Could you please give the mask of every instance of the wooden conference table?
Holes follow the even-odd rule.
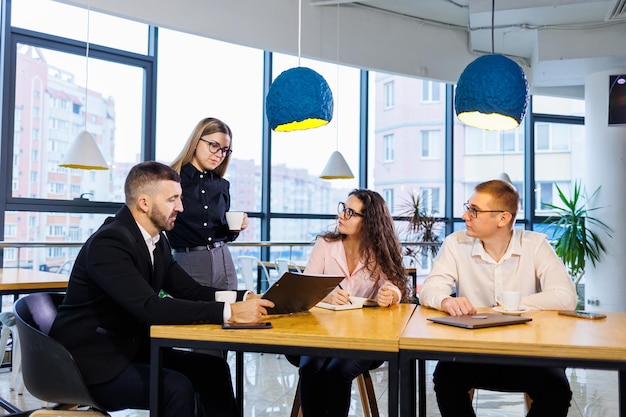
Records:
[[[534,320],[526,324],[471,330],[437,324],[427,321],[428,317],[445,315],[445,313],[419,306],[415,311],[399,340],[399,366],[401,370],[400,391],[400,412],[403,417],[416,416],[416,392],[419,392],[419,417],[426,417],[424,369],[424,360],[449,360],[471,362],[573,367],[618,370],[619,386],[625,387],[626,361],[626,312],[609,312],[606,319],[590,320],[558,315],[556,311],[537,311],[523,314]],[[620,397],[619,416],[626,417],[626,399]],[[415,360],[420,362],[419,390],[416,391]]]
[[[15,295],[46,291],[63,291],[67,288],[69,277],[66,275],[29,269],[15,268],[0,268],[0,295]]]
[[[389,417],[398,417],[397,399],[398,395],[398,342],[401,334],[416,306],[411,304],[401,304],[388,309],[378,308],[368,308],[339,311],[327,310],[315,307],[308,312],[285,315],[268,316],[267,320],[272,322],[273,329],[223,330],[220,325],[159,325],[151,326],[151,366],[150,411],[151,417],[158,417],[159,381],[163,348],[178,347],[226,350],[237,351],[236,370],[236,393],[243,416],[243,352],[265,352],[285,354],[300,354],[339,357],[356,357],[367,359],[388,361],[389,385]]]

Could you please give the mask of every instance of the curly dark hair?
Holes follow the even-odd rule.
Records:
[[[360,245],[363,255],[361,261],[370,272],[373,280],[379,281],[381,272],[395,285],[399,288],[402,293],[401,302],[408,302],[410,297],[408,277],[402,263],[402,255],[401,246],[395,230],[392,217],[382,196],[375,191],[364,189],[355,189],[348,194],[357,198],[362,202],[362,222],[360,238]],[[343,240],[346,235],[339,233],[336,228],[335,231],[325,233],[319,236],[328,241]]]

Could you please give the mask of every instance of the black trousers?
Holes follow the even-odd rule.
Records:
[[[533,401],[527,417],[566,417],[569,409],[572,393],[563,368],[520,366],[451,362],[440,361],[437,365],[433,375],[434,386],[438,404],[442,417],[476,417],[469,395],[470,388],[479,388],[497,391],[512,392],[526,392]]]
[[[300,400],[303,417],[344,417],[348,415],[350,403],[352,381],[359,375],[366,371],[380,367],[383,362],[379,361],[345,358],[333,358],[302,356],[287,356],[289,362],[299,367],[300,380],[299,378]]]
[[[233,391],[229,366],[223,358],[201,353],[177,350],[164,350],[159,403],[160,414],[164,417],[218,417],[238,417],[238,409]],[[97,402],[108,410],[112,411],[130,408],[135,409],[149,409],[150,364],[140,362],[133,362],[111,381],[89,386],[90,391]]]

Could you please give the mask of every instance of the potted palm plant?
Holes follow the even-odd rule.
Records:
[[[437,210],[426,208],[421,199],[420,194],[411,191],[408,199],[404,200],[401,209],[400,216],[408,221],[406,230],[408,238],[418,243],[426,243],[426,245],[421,245],[417,248],[406,247],[404,251],[404,255],[414,256],[418,254],[429,254],[433,257],[437,254],[441,241],[438,232],[438,228],[442,221],[436,217]]]
[[[584,296],[580,283],[585,273],[586,263],[589,259],[594,267],[600,261],[602,254],[606,252],[606,247],[601,238],[601,233],[611,238],[613,231],[606,223],[591,215],[593,211],[600,209],[602,207],[588,207],[589,202],[596,196],[600,189],[599,186],[589,197],[582,188],[580,181],[575,181],[571,196],[567,197],[557,185],[557,189],[561,205],[545,204],[542,205],[557,211],[544,222],[553,226],[552,235],[553,245],[558,256],[562,259],[574,282],[578,293],[578,309],[584,309]]]

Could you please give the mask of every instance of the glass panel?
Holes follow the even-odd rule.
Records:
[[[370,72],[369,140],[370,176],[368,180],[369,188],[376,190],[384,196],[394,196],[390,209],[393,215],[398,216],[407,210],[407,205],[413,195],[423,198],[427,209],[439,216],[443,216],[444,212],[445,191],[444,186],[445,153],[444,139],[445,125],[444,121],[445,105],[438,97],[444,97],[444,84],[433,82],[425,82],[421,79],[381,73]],[[389,94],[390,86],[393,86],[394,107],[386,106],[386,98]],[[384,139],[392,135],[393,142]],[[395,156],[391,159],[387,157],[391,153]]]
[[[291,132],[272,132],[272,212],[289,213],[310,213],[333,214],[337,203],[358,185],[359,111],[359,75],[359,70],[334,64],[302,59],[301,66],[311,68],[320,74],[327,82],[333,94],[334,104],[333,118],[329,124],[318,128]],[[339,149],[356,178],[341,180],[324,180],[319,178],[331,154],[335,150]],[[298,65],[297,57],[278,54],[274,54],[274,79],[284,71]]]
[[[504,174],[508,175],[520,194],[522,203],[517,216],[518,220],[524,218],[523,205],[524,153],[524,129],[523,124],[516,129],[505,131],[488,131],[464,125],[455,116],[454,149],[454,200],[453,209],[454,217],[460,218],[463,214],[463,203],[467,201],[474,191],[474,187],[479,183],[500,177]],[[460,222],[459,226],[464,229],[464,224]]]
[[[583,145],[585,138],[585,129],[584,125],[561,123],[549,123],[544,122],[535,124],[535,136],[542,139],[536,142],[535,163],[535,215],[542,216],[549,216],[555,212],[544,205],[549,204],[561,205],[558,195],[557,186],[569,197],[571,182],[577,178],[577,173],[584,172],[585,158],[579,150],[583,149]]]
[[[271,219],[271,242],[284,242],[284,245],[270,247],[269,261],[273,262],[278,258],[289,259],[304,271],[317,236],[327,231],[335,230],[336,224],[336,219],[304,219]],[[273,275],[276,271],[270,271]]]
[[[231,146],[233,150],[230,163],[225,177],[231,182],[231,210],[261,211],[261,156],[263,109],[260,104],[262,100],[263,51],[230,44],[170,30],[160,29],[159,34],[156,159],[168,164],[181,152],[185,142],[196,124],[203,118],[216,117],[228,124],[233,133]]]
[[[123,182],[131,165],[139,160],[142,138],[142,116],[144,73],[142,68],[90,58],[87,65],[85,57],[18,43],[15,91],[14,148],[12,197],[39,198],[69,200],[83,196],[92,200],[122,202],[123,198]],[[90,171],[62,168],[58,165],[78,134],[82,130],[90,131],[111,169],[104,171]],[[87,88],[85,85],[87,66],[89,72]]]
[[[532,98],[532,107],[534,113],[552,114],[568,116],[585,116],[585,103],[583,99],[575,99],[534,95]]]
[[[68,213],[7,211],[4,216],[5,230],[10,229],[15,231],[12,236],[5,236],[4,243],[17,242],[49,242],[55,246],[41,247],[20,247],[4,249],[3,254],[3,268],[9,268],[18,267],[56,272],[66,261],[73,260],[80,250],[80,246],[61,246],[61,242],[84,242],[104,221],[108,214]]]
[[[148,25],[142,23],[96,12],[92,10],[89,13],[89,25],[87,21],[88,13],[86,9],[48,0],[12,0],[11,19],[12,26],[92,43],[141,54],[147,54],[148,42]]]

